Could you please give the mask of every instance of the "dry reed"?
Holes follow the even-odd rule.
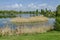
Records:
[[[34,27],[30,28],[24,27],[21,28],[17,27],[16,30],[12,30],[8,27],[6,27],[2,29],[1,27],[0,32],[0,33],[2,36],[5,35],[12,35],[17,34],[17,35],[25,33],[43,33],[48,31],[54,28],[50,27],[47,27],[43,26],[44,27]]]
[[[34,17],[26,18],[15,17],[17,18],[13,18],[12,17],[11,22],[24,22],[22,23],[27,22],[43,22],[48,20],[48,18],[43,16],[38,16]]]

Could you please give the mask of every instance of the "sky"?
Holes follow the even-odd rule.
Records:
[[[33,11],[37,9],[39,10],[44,9],[48,8],[46,9],[50,10],[56,10],[57,5],[59,5],[60,4],[60,0],[0,0],[0,10],[11,10],[24,11]]]

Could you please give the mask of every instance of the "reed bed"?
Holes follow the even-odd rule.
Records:
[[[19,17],[13,18],[12,17],[11,22],[23,22],[21,23],[28,22],[41,22],[48,21],[48,18],[43,16],[36,16],[36,17],[24,18]]]
[[[12,28],[6,27],[2,29],[1,27],[0,31],[0,35],[3,35],[1,36],[6,35],[15,35],[13,34],[18,35],[28,33],[44,33],[53,29],[55,28],[49,27],[41,26],[43,27],[34,27],[30,28],[24,27],[18,27],[14,30],[10,29]]]

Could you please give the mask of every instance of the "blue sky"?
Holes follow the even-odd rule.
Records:
[[[19,10],[26,11],[30,11],[38,9],[40,10],[41,9],[45,9],[46,8],[51,10],[55,10],[58,4],[59,5],[60,4],[60,0],[0,0],[0,10]]]

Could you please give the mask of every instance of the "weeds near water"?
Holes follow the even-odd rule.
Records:
[[[10,35],[15,35],[13,34],[18,35],[23,35],[21,34],[27,35],[31,35],[40,33],[44,33],[52,29],[51,27],[33,27],[29,29],[30,28],[24,27],[19,27],[21,28],[17,27],[16,30],[13,30],[8,27],[4,27],[6,28],[0,29],[0,38],[1,36]]]

